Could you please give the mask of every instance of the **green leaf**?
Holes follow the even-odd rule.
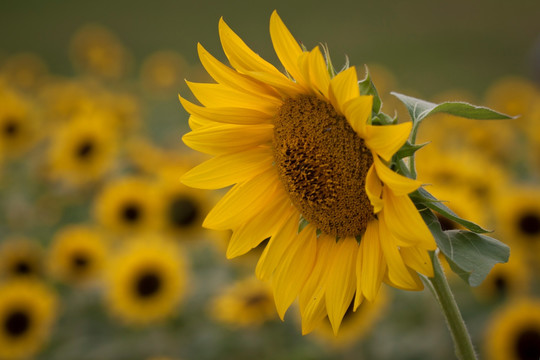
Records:
[[[508,261],[510,250],[508,246],[493,238],[463,230],[458,230],[442,231],[440,224],[434,214],[428,208],[420,208],[420,213],[435,238],[437,245],[448,261],[452,270],[471,286],[476,286],[480,285],[496,263],[503,263]]]
[[[366,77],[358,82],[360,90],[361,95],[373,95],[373,111],[375,114],[379,114],[382,107],[382,102],[374,85],[371,79],[367,66],[365,66],[366,72]]]
[[[401,159],[412,156],[415,152],[427,145],[428,143],[414,145],[407,141],[395,154],[396,159]]]
[[[419,188],[419,189],[409,195],[411,199],[416,205],[421,204],[430,209],[435,211],[441,215],[461,225],[467,229],[475,233],[486,233],[491,232],[474,223],[470,221],[463,219],[456,214],[442,202],[436,198],[423,188]]]
[[[446,102],[439,104],[432,103],[427,101],[408,96],[394,92],[390,93],[397,97],[406,107],[414,123],[420,122],[421,120],[430,115],[437,113],[444,113],[470,119],[485,120],[493,120],[512,119],[513,117],[495,111],[485,107],[477,106],[462,102]]]

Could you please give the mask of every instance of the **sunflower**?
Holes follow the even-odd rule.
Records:
[[[111,117],[108,113],[94,113],[92,114],[80,115],[60,128],[52,137],[52,143],[49,150],[50,174],[51,178],[62,180],[68,184],[77,186],[98,180],[104,176],[113,166],[117,149],[117,135],[110,127]]]
[[[238,281],[227,288],[212,301],[211,306],[211,313],[214,318],[220,322],[233,326],[244,327],[257,326],[275,318],[275,307],[273,299],[272,289],[267,283],[261,282],[253,276],[248,278]]]
[[[56,295],[48,288],[37,281],[19,280],[6,283],[0,286],[0,359],[15,359],[31,357],[42,348],[50,333],[52,323],[55,317],[56,305]]]
[[[188,66],[186,61],[181,54],[171,51],[161,51],[152,54],[145,59],[142,65],[140,75],[142,86],[150,94],[156,96],[165,97],[176,89],[180,88],[183,84],[184,74]]]
[[[83,225],[73,225],[63,228],[55,234],[52,242],[48,259],[49,270],[54,277],[65,282],[79,284],[86,283],[91,280],[100,278],[102,272],[106,263],[108,248],[102,235],[98,232],[90,227]]]
[[[183,257],[180,250],[174,243],[165,241],[160,238],[148,238],[133,239],[112,261],[106,275],[107,289],[106,297],[108,306],[115,315],[128,324],[145,325],[165,319],[173,314],[181,299],[186,287],[186,275]]]
[[[0,275],[9,278],[23,276],[41,276],[43,272],[43,266],[42,262],[43,258],[43,248],[35,241],[21,237],[11,237],[4,241],[0,246]]]
[[[218,61],[199,44],[199,56],[203,65],[217,83],[187,83],[202,107],[180,97],[181,103],[191,116],[189,121],[192,131],[182,138],[192,149],[215,156],[185,174],[182,181],[191,187],[215,189],[235,184],[208,214],[203,224],[207,228],[233,231],[226,254],[230,258],[244,254],[266,239],[270,239],[256,267],[257,277],[272,282],[278,313],[282,319],[288,307],[298,296],[303,322],[303,333],[309,332],[328,315],[335,333],[352,300],[356,309],[365,298],[373,302],[383,281],[400,289],[419,290],[424,288],[417,272],[432,276],[432,265],[427,251],[436,249],[435,241],[408,195],[421,186],[421,182],[399,175],[388,166],[388,162],[410,135],[411,123],[380,126],[371,122],[373,97],[360,95],[356,70],[353,66],[331,77],[332,69],[318,47],[304,52],[275,11],[270,18],[270,32],[275,50],[289,76],[285,75],[250,49],[221,19],[219,25],[221,42],[232,69]]]
[[[485,352],[488,358],[494,360],[536,360],[540,358],[540,301],[531,299],[523,299],[508,304],[494,315],[487,327],[485,338]]]
[[[372,328],[381,317],[389,302],[389,296],[388,291],[383,291],[386,289],[382,288],[377,298],[374,302],[364,302],[353,312],[350,306],[344,317],[338,336],[334,335],[331,325],[328,321],[324,321],[319,327],[314,330],[313,334],[319,339],[325,343],[337,348],[346,348],[357,342]]]
[[[157,213],[159,207],[157,190],[151,181],[141,177],[133,176],[129,176],[116,179],[106,184],[96,199],[95,208],[95,215],[99,223],[108,229],[120,234],[132,234],[135,232],[156,230],[159,225],[159,220]]]

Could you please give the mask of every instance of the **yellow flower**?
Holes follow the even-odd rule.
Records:
[[[23,276],[41,276],[43,273],[43,250],[37,242],[26,238],[18,237],[11,237],[4,241],[0,247],[0,275],[9,278]]]
[[[87,226],[81,225],[72,225],[61,229],[54,237],[51,246],[48,260],[49,270],[54,277],[65,282],[77,284],[81,284],[100,278],[106,262],[108,249],[102,235],[95,230]]]
[[[171,51],[161,51],[150,55],[144,61],[142,65],[140,74],[142,85],[149,94],[156,95],[163,97],[170,94],[174,91],[179,89],[183,84],[184,75],[188,65],[186,61],[181,54]]]
[[[98,180],[104,176],[113,166],[117,149],[117,137],[115,131],[110,128],[111,117],[105,113],[95,113],[91,115],[81,115],[63,126],[54,134],[49,152],[50,174],[52,178],[61,180],[71,185],[77,186]]]
[[[157,211],[159,207],[157,190],[149,180],[139,177],[131,176],[116,179],[108,183],[97,196],[95,207],[95,215],[99,223],[108,229],[120,234],[132,234],[135,232],[156,230],[159,225],[159,219],[157,215]]]
[[[36,281],[19,280],[0,285],[0,359],[15,359],[31,357],[41,349],[50,335],[52,323],[55,318],[56,306],[56,297],[54,293],[42,284]]]
[[[485,352],[488,358],[492,360],[535,360],[540,358],[540,302],[536,299],[522,299],[508,304],[494,315],[486,329],[485,340]]]
[[[183,107],[191,114],[189,122],[192,130],[182,138],[192,149],[215,156],[190,171],[182,179],[189,186],[209,189],[222,188],[235,184],[210,212],[203,223],[205,227],[220,230],[233,229],[227,252],[229,258],[244,254],[266,239],[270,239],[257,265],[256,273],[259,278],[272,281],[277,309],[281,319],[295,298],[299,297],[304,333],[311,331],[328,315],[335,333],[351,301],[357,309],[364,297],[373,301],[383,281],[401,289],[420,290],[423,286],[416,271],[432,276],[432,267],[428,252],[436,247],[434,240],[408,195],[422,184],[398,174],[386,164],[409,136],[411,123],[383,126],[371,125],[372,97],[360,95],[356,71],[353,66],[331,78],[326,61],[319,48],[304,52],[274,11],[270,21],[270,32],[275,50],[290,78],[257,55],[221,20],[219,24],[221,43],[232,68],[220,63],[199,44],[199,58],[217,84],[187,83],[203,107],[180,98]]]
[[[48,70],[46,65],[42,58],[35,54],[31,53],[19,53],[6,58],[1,69],[1,76],[7,79],[8,83],[24,90],[34,90],[43,83]]]
[[[112,261],[106,275],[107,289],[106,297],[109,308],[117,317],[129,324],[144,325],[163,320],[173,314],[179,303],[184,293],[186,285],[186,269],[181,251],[174,243],[165,241],[159,238],[151,238],[146,237],[132,240]]]
[[[251,277],[237,282],[227,288],[212,301],[211,306],[211,314],[217,320],[223,323],[233,326],[244,327],[257,326],[276,317],[275,308],[271,287],[266,283],[260,281],[254,277]]]

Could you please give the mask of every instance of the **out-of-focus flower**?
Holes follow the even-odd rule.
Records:
[[[152,96],[170,97],[173,93],[175,97],[180,88],[185,86],[184,80],[188,65],[182,55],[173,51],[159,51],[148,56],[144,61],[141,68],[140,77],[143,88]]]
[[[39,277],[43,275],[43,248],[34,240],[22,237],[10,237],[5,239],[0,246],[0,276],[8,278],[19,277]]]
[[[4,78],[11,85],[24,90],[36,90],[44,81],[48,71],[47,65],[45,63],[38,55],[31,53],[19,53],[11,56],[5,60],[0,69],[0,77]]]

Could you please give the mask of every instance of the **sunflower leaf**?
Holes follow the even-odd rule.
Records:
[[[365,66],[366,74],[365,78],[359,81],[358,83],[360,90],[361,95],[373,95],[373,107],[372,109],[375,114],[379,114],[382,107],[382,102],[373,82],[372,82],[370,74],[367,66]]]
[[[435,211],[442,216],[459,224],[471,231],[478,234],[491,232],[470,221],[464,219],[460,217],[456,214],[442,202],[436,198],[423,188],[420,188],[414,192],[410,194],[410,198],[412,199],[415,204],[421,204],[430,209]]]
[[[393,91],[391,94],[397,97],[406,107],[412,119],[415,124],[419,122],[428,116],[437,113],[444,113],[470,119],[483,120],[495,120],[510,119],[515,118],[510,116],[490,109],[485,107],[472,105],[464,102],[446,102],[439,104],[432,103],[427,101],[404,95]]]
[[[425,146],[430,143],[418,144],[411,144],[408,140],[395,154],[396,159],[401,159],[412,156],[414,153]]]
[[[504,263],[508,261],[510,250],[508,246],[493,238],[483,235],[464,230],[457,230],[443,231],[435,215],[428,208],[420,208],[420,213],[434,237],[439,248],[446,258],[452,270],[471,286],[476,286],[480,285],[496,263]]]

